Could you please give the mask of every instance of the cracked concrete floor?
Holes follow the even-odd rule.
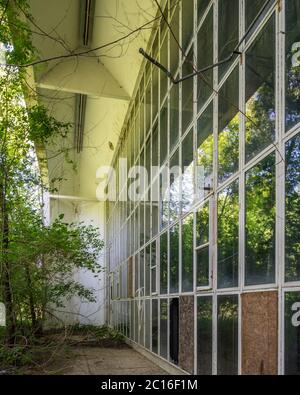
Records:
[[[68,361],[66,368],[64,371],[64,375],[165,375],[168,373],[134,350],[128,347],[120,348],[103,348],[79,347],[73,350],[72,360]]]

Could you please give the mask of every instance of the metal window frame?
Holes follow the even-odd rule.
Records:
[[[161,99],[160,86],[160,76],[158,72],[158,113],[154,117],[152,105],[150,107],[150,127],[146,131],[146,90],[151,87],[151,101],[153,94],[153,66],[142,66],[142,85],[136,90],[138,95],[129,109],[125,124],[128,141],[126,148],[128,157],[133,150],[135,153],[133,162],[137,165],[148,138],[151,138],[151,163],[153,157],[152,137],[154,125],[158,123],[158,158],[160,162],[160,110],[167,102],[168,124],[167,136],[168,154],[165,165],[177,150],[179,151],[179,161],[182,166],[182,143],[189,132],[193,128],[195,156],[196,150],[197,120],[212,102],[214,110],[213,128],[214,146],[213,165],[214,191],[202,200],[196,200],[188,213],[179,215],[177,220],[167,225],[164,229],[159,228],[156,235],[152,229],[151,237],[145,245],[136,244],[136,238],[141,226],[136,221],[136,210],[140,210],[140,202],[133,202],[130,207],[130,213],[126,210],[126,218],[120,216],[120,202],[115,202],[109,209],[109,216],[107,220],[108,240],[113,241],[111,255],[117,261],[115,268],[122,264],[119,260],[128,259],[121,254],[124,241],[121,231],[126,233],[127,226],[132,222],[135,236],[133,243],[133,256],[137,256],[141,250],[155,242],[157,251],[156,256],[157,262],[156,267],[157,293],[153,293],[144,300],[150,300],[150,338],[152,351],[152,300],[158,300],[158,354],[160,354],[160,299],[168,299],[168,307],[170,299],[178,298],[182,295],[193,295],[195,299],[194,329],[195,341],[194,359],[195,373],[197,372],[197,301],[200,296],[211,296],[213,301],[213,374],[217,374],[217,299],[219,295],[239,295],[239,331],[238,335],[239,349],[239,374],[242,374],[241,295],[245,292],[267,291],[276,290],[279,294],[279,317],[280,323],[278,337],[278,374],[284,374],[284,294],[290,290],[300,291],[300,282],[286,283],[284,275],[284,258],[285,236],[284,232],[285,214],[285,163],[281,160],[281,156],[285,157],[285,143],[300,133],[300,123],[286,133],[285,129],[285,38],[283,33],[285,30],[285,0],[281,0],[281,10],[278,9],[278,4],[276,0],[252,33],[250,38],[241,45],[242,56],[231,64],[221,81],[218,81],[218,68],[213,69],[214,88],[217,92],[223,85],[235,67],[239,66],[239,105],[241,110],[245,111],[245,54],[274,13],[276,21],[276,113],[276,137],[274,143],[264,149],[246,164],[245,157],[245,120],[243,114],[239,116],[240,131],[239,150],[239,171],[219,186],[217,178],[218,160],[218,95],[213,93],[199,112],[197,106],[197,78],[194,78],[194,107],[193,120],[184,132],[182,129],[182,87],[179,85],[179,137],[175,146],[170,149],[170,92],[173,86],[168,81],[167,94]],[[276,154],[276,280],[275,284],[245,286],[245,173],[274,151]],[[239,200],[240,204],[239,221],[239,287],[230,289],[217,289],[217,194],[239,179]],[[168,232],[168,246],[170,238],[169,233],[172,227],[179,225],[179,292],[175,294],[159,295],[160,277],[160,238],[163,233]],[[213,274],[210,288],[196,288],[196,266],[195,219],[196,213],[207,201],[210,206],[210,269]],[[182,293],[182,230],[184,218],[194,213],[194,264],[194,290],[190,293]],[[198,33],[212,7],[214,7],[214,41],[214,59],[218,58],[218,0],[211,0],[201,20],[197,20],[197,0],[194,0],[194,35],[187,48],[186,53],[194,45],[195,63],[197,59],[197,51]],[[240,0],[239,38],[245,34],[245,0]],[[135,121],[140,115],[140,111],[144,111],[144,127],[142,144],[140,146]],[[179,4],[179,22],[180,42],[182,41],[182,17],[181,4]],[[178,55],[179,67],[176,74],[182,75],[183,57],[179,50]],[[168,65],[170,65],[170,32],[165,32],[168,42]],[[170,258],[168,253],[168,292],[170,292]],[[158,178],[159,174],[154,177],[148,191],[154,185]],[[176,11],[173,9],[168,16],[170,21]],[[168,311],[168,332],[170,329],[170,319]],[[152,285],[152,266],[150,272],[150,282]],[[156,38],[154,33],[149,47]],[[161,43],[160,30],[157,42]],[[151,217],[155,214],[151,206]],[[118,302],[113,301],[114,310]],[[182,191],[182,185],[180,181],[180,194]],[[194,178],[194,187],[196,192],[196,183]],[[168,344],[168,360],[170,359]],[[159,209],[157,214],[159,219]]]

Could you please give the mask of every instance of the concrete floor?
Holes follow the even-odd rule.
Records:
[[[64,375],[167,375],[165,371],[131,348],[122,348],[118,349],[114,348],[101,348],[79,347],[74,350],[74,354],[64,370]]]

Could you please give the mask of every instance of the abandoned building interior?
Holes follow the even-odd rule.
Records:
[[[49,196],[49,219],[54,220],[62,211],[69,220],[97,224],[105,240],[105,251],[102,258],[105,271],[98,281],[85,271],[74,274],[84,283],[98,290],[98,303],[82,305],[78,299],[70,301],[67,312],[79,313],[81,322],[100,325],[107,323],[122,332],[131,344],[185,372],[198,375],[255,374],[300,374],[300,189],[300,0],[169,0],[51,1],[29,0],[32,14],[46,30],[56,29],[70,48],[101,48],[100,55],[92,50],[88,56],[62,59],[33,69],[31,84],[36,87],[38,100],[44,103],[57,118],[75,123],[74,134],[66,147],[79,166],[73,171],[72,166],[56,157],[51,146],[45,148],[48,164],[49,179],[64,177],[57,194]],[[97,201],[97,168],[111,165],[116,175],[116,199]],[[147,169],[148,180],[139,199],[129,200],[127,192],[132,179],[120,176],[124,169],[119,165],[123,159],[127,160],[125,175],[134,165]],[[33,34],[34,43],[45,59],[66,51],[61,42]],[[162,180],[164,169],[181,168],[180,175],[169,171],[165,188]],[[128,34],[129,38],[106,48],[105,44]],[[66,312],[63,319],[73,321],[74,315]],[[197,168],[202,170],[202,178],[197,176]]]

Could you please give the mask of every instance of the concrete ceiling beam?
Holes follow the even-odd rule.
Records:
[[[77,93],[94,97],[102,97],[128,101],[130,100],[128,93],[124,90],[116,80],[105,67],[104,65],[100,63],[96,57],[81,57],[77,58],[72,58],[61,61],[48,71],[41,75],[39,75],[36,85],[40,88],[48,89],[66,92]]]

